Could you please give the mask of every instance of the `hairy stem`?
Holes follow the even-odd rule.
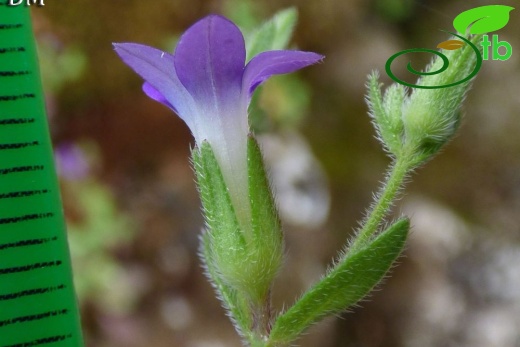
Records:
[[[253,324],[251,328],[250,339],[250,347],[265,347],[271,330],[271,321],[272,317],[271,302],[271,294],[269,290],[267,297],[262,304],[252,308],[251,310],[252,314],[252,318]]]
[[[412,165],[411,164],[408,155],[402,155],[395,159],[390,169],[383,186],[377,197],[376,201],[372,206],[370,211],[355,239],[350,246],[350,252],[354,252],[365,246],[375,234],[384,217],[388,214],[399,191],[402,187],[405,179]]]

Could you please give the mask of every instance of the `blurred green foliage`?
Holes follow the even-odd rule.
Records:
[[[99,179],[94,173],[98,160],[99,151],[93,142],[84,141],[77,144],[69,144],[58,146],[56,152],[57,163],[59,168],[61,186],[65,209],[69,243],[71,252],[74,275],[74,281],[79,301],[84,304],[90,302],[104,311],[117,314],[127,313],[131,310],[137,297],[137,292],[130,281],[128,273],[116,256],[116,251],[132,240],[135,234],[134,222],[131,217],[120,209],[110,188]],[[67,152],[61,149],[67,145]]]
[[[376,10],[380,12],[382,16],[392,21],[400,21],[404,20],[410,16],[413,12],[413,7],[415,4],[413,0],[375,0],[375,6]]]
[[[113,254],[114,250],[130,240],[133,235],[130,218],[117,209],[112,195],[109,190],[98,182],[91,181],[64,183],[64,191],[74,191],[75,207],[81,215],[79,219],[68,218],[67,222],[74,272],[79,275],[74,277],[78,297],[81,302],[92,301],[104,309],[113,312],[128,312],[135,299],[131,285],[127,280],[125,270]]]
[[[55,37],[48,35],[49,36],[40,37],[38,41],[38,53],[40,65],[40,70],[42,77],[43,88],[48,93],[57,93],[69,82],[79,79],[85,71],[87,67],[87,59],[86,54],[77,47],[69,46],[65,46]]]

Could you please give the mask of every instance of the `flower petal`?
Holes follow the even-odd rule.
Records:
[[[309,52],[285,50],[279,50],[277,51],[269,51],[261,53],[253,58],[246,66],[243,78],[242,87],[243,96],[247,95],[248,101],[256,88],[267,79],[273,75],[290,73],[305,67],[316,63],[322,60],[324,56],[315,53]]]
[[[176,48],[174,60],[178,78],[199,105],[203,104],[209,112],[213,111],[222,114],[237,105],[240,92],[242,76],[245,63],[245,46],[243,37],[237,26],[226,18],[216,15],[210,15],[197,22],[183,34]]]
[[[178,112],[172,104],[166,99],[162,93],[161,93],[154,87],[150,84],[150,83],[146,82],[142,85],[142,89],[145,94],[152,99],[161,103],[173,110],[174,112],[178,113]]]
[[[192,113],[193,101],[188,93],[180,82],[175,71],[173,55],[151,47],[139,44],[131,43],[113,43],[114,47],[117,54],[121,57],[123,61],[142,77],[144,78],[149,86],[143,86],[143,89],[149,97],[162,103],[175,110],[181,118],[187,123],[190,128],[193,122],[190,118]]]

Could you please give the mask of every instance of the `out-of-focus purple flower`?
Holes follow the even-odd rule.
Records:
[[[80,180],[85,178],[89,175],[90,169],[90,164],[83,150],[77,146],[71,143],[66,143],[60,145],[55,148],[54,152],[57,170],[59,177],[69,180],[74,181]]]
[[[245,66],[246,55],[244,39],[238,27],[226,18],[216,15],[210,15],[197,22],[182,35],[173,55],[151,47],[133,43],[114,43],[115,49],[124,62],[145,79],[143,90],[149,97],[166,105],[178,114],[188,126],[193,134],[198,145],[207,140],[212,148],[223,174],[236,208],[248,205],[246,196],[237,192],[247,192],[247,137],[249,130],[247,110],[252,94],[257,87],[272,75],[289,73],[320,61],[324,56],[310,52],[283,50],[269,51],[258,54]]]

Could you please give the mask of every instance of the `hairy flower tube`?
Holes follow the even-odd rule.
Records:
[[[196,146],[192,154],[207,227],[202,239],[201,251],[209,276],[240,331],[245,336],[250,330],[265,337],[269,330],[270,312],[269,296],[271,284],[281,264],[283,256],[283,242],[281,228],[258,145],[250,131],[248,121],[248,107],[254,90],[272,75],[289,73],[323,60],[323,56],[310,52],[287,50],[275,50],[259,53],[246,64],[246,55],[244,37],[236,25],[222,16],[210,15],[197,22],[183,34],[173,54],[136,43],[114,43],[115,50],[125,63],[146,80],[142,89],[151,98],[162,103],[177,113],[189,127],[195,138]]]

